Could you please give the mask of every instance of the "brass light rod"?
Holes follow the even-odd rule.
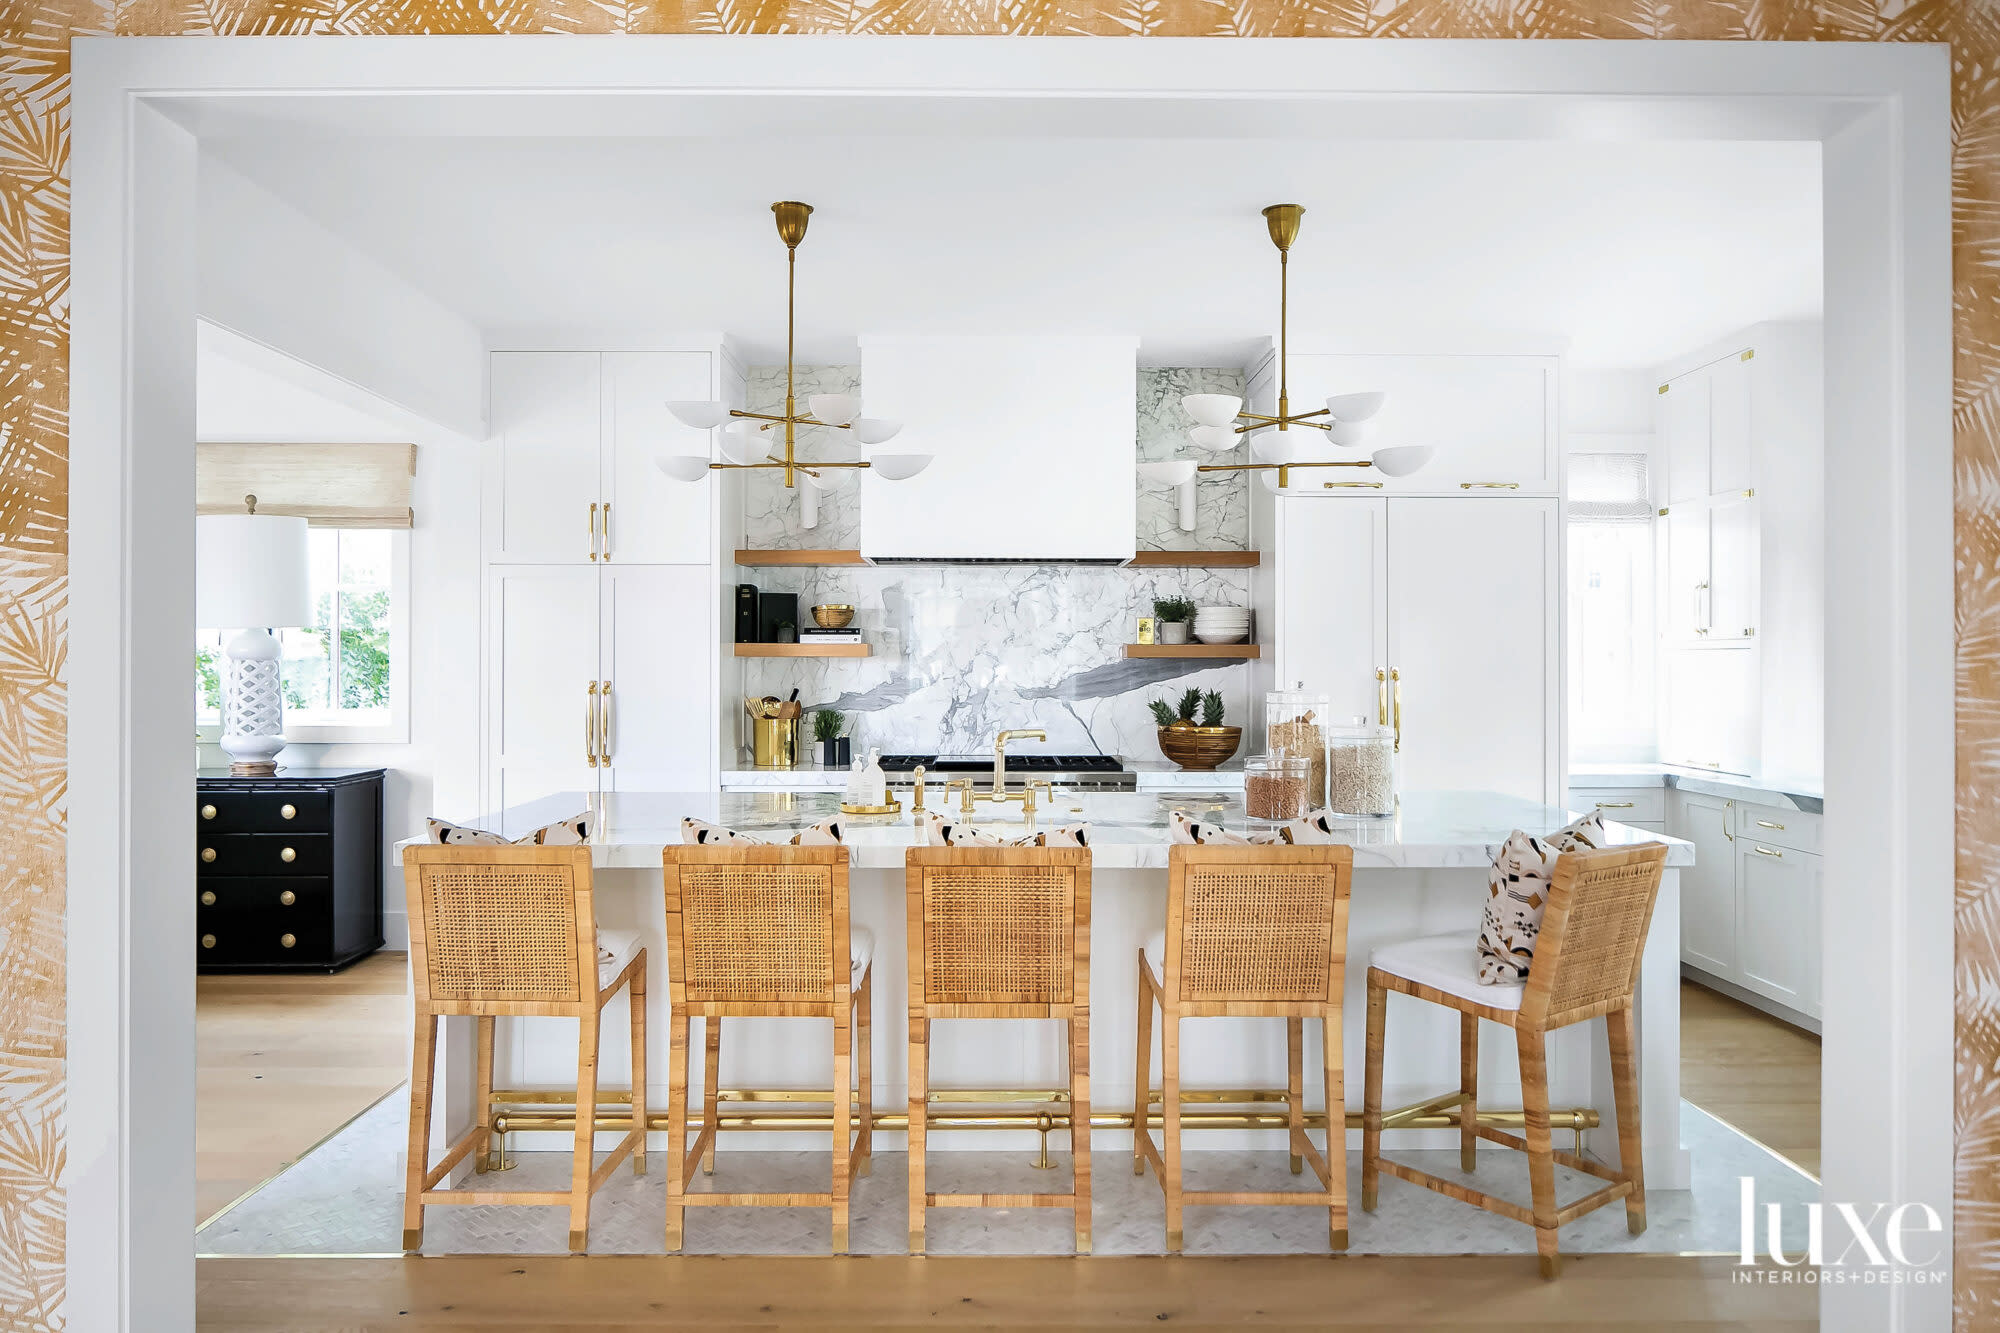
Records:
[[[1373,466],[1372,460],[1307,461],[1280,463],[1206,464],[1197,466],[1197,472],[1215,472],[1275,470],[1278,474],[1278,485],[1282,488],[1289,486],[1289,471],[1296,468],[1364,468]]]

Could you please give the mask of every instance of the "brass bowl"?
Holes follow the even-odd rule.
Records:
[[[1164,756],[1185,770],[1206,771],[1213,770],[1234,756],[1240,745],[1242,731],[1241,727],[1163,727],[1158,729],[1159,744]]]
[[[827,629],[841,629],[850,626],[855,614],[855,607],[847,604],[827,604],[812,606],[811,611],[818,626]]]

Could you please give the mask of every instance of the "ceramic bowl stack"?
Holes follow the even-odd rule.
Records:
[[[1192,628],[1193,636],[1203,644],[1230,644],[1244,641],[1249,636],[1251,611],[1247,608],[1224,606],[1202,606],[1197,608]]]

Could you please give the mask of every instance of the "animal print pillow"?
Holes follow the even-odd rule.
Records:
[[[774,845],[774,840],[739,832],[692,818],[684,818],[681,822],[683,842],[688,845],[724,845],[753,846]],[[837,845],[844,843],[844,824],[837,818],[830,818],[803,829],[788,839],[779,840],[782,845],[805,846]]]
[[[1493,862],[1478,941],[1478,980],[1485,985],[1520,984],[1528,978],[1556,861],[1562,852],[1600,848],[1605,844],[1602,814],[1595,811],[1543,839],[1516,829],[1498,849]]]
[[[922,811],[922,827],[926,830],[929,845],[978,846],[1088,847],[1089,843],[1089,824],[1067,825],[1010,839],[980,831],[969,825],[959,824],[934,810]]]
[[[513,845],[582,845],[589,841],[591,816],[587,812],[543,826],[520,838],[511,840]],[[510,840],[495,832],[456,825],[434,818],[427,818],[429,842],[442,845],[509,845]]]
[[[1331,811],[1322,809],[1299,819],[1287,820],[1272,830],[1253,836],[1236,834],[1220,824],[1198,821],[1177,810],[1169,813],[1169,841],[1174,843],[1218,845],[1309,845],[1335,842]]]

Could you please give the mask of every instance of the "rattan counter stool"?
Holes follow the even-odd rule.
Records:
[[[670,1162],[665,1234],[669,1253],[682,1249],[687,1206],[829,1207],[832,1215],[832,1250],[839,1254],[847,1248],[852,1180],[867,1173],[872,1151],[870,1028],[872,935],[849,921],[849,850],[844,846],[693,846],[667,846],[664,867],[671,1031],[668,1120]],[[723,1017],[791,1017],[832,1020],[832,1165],[829,1191],[804,1193],[688,1193],[697,1165],[713,1166],[721,1028]],[[687,1146],[690,1036],[693,1017],[703,1018],[706,1058],[703,1125],[693,1147]],[[858,1074],[861,1090],[857,1124],[851,1079]]]
[[[1076,1253],[1087,1254],[1091,1247],[1090,1127],[1088,1025],[1091,856],[1086,848],[984,847],[913,847],[906,855],[909,1040],[908,1165],[910,1253],[923,1253],[928,1207],[1070,1207],[1074,1215]],[[932,1019],[1037,1018],[1065,1020],[1068,1030],[1069,1114],[1073,1177],[1070,1193],[946,1194],[927,1192],[925,1179],[929,1044]]]
[[[1342,1059],[1342,1001],[1353,849],[1344,845],[1174,845],[1169,848],[1168,923],[1141,946],[1134,1110],[1134,1174],[1153,1164],[1165,1193],[1167,1249],[1179,1253],[1183,1244],[1183,1208],[1187,1205],[1306,1205],[1328,1209],[1330,1249],[1343,1250],[1348,1246],[1344,1090]],[[1322,1189],[1266,1192],[1185,1191],[1182,1186],[1180,1020],[1214,1016],[1285,1018],[1287,1029],[1290,1170],[1298,1174],[1309,1161]],[[1303,1024],[1308,1016],[1322,1020],[1322,1073],[1329,1128],[1324,1156],[1313,1146],[1304,1127]],[[1149,1130],[1153,1006],[1162,1010],[1162,1141],[1156,1148]]]
[[[594,912],[591,852],[587,846],[410,846],[404,853],[415,1011],[403,1249],[416,1250],[421,1244],[425,1207],[434,1204],[559,1205],[570,1209],[569,1249],[586,1249],[591,1196],[630,1153],[636,1174],[644,1174],[646,957],[635,936],[622,937],[610,958],[601,959]],[[471,1152],[483,1157],[489,1147],[495,1021],[499,1017],[574,1017],[578,1022],[577,1124],[568,1192],[493,1192],[434,1188]],[[427,1168],[438,1020],[445,1016],[476,1016],[479,1123],[449,1147],[437,1166]],[[633,1128],[593,1171],[591,1167],[602,1007],[622,988],[629,988]]]
[[[1633,996],[1668,848],[1651,842],[1633,848],[1563,853],[1557,861],[1528,979],[1520,986],[1481,985],[1477,977],[1477,951],[1469,933],[1400,942],[1375,949],[1369,971],[1364,1105],[1363,1208],[1374,1211],[1382,1172],[1534,1227],[1543,1278],[1557,1276],[1559,1226],[1614,1200],[1625,1199],[1628,1228],[1636,1236],[1646,1227]],[[1528,1154],[1532,1209],[1382,1158],[1380,1144],[1385,1122],[1381,1109],[1384,1032],[1390,990],[1457,1010],[1461,1016],[1460,1089],[1411,1109],[1459,1108],[1462,1170],[1474,1172],[1477,1140],[1482,1138]],[[1545,1038],[1549,1032],[1599,1016],[1606,1019],[1619,1140],[1619,1170],[1552,1146]],[[1520,1137],[1476,1122],[1478,1025],[1481,1018],[1513,1029],[1518,1050],[1525,1133]],[[1554,1173],[1556,1163],[1611,1183],[1568,1206],[1557,1207]]]

